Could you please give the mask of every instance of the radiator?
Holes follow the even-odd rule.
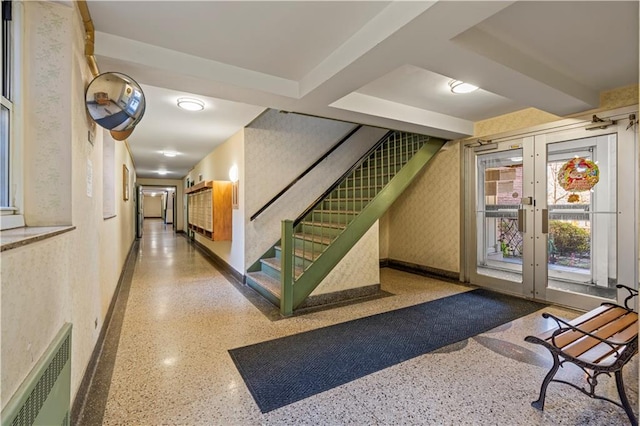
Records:
[[[72,325],[67,323],[62,328],[39,361],[3,410],[0,416],[2,426],[59,425],[69,426],[71,367],[71,333]]]

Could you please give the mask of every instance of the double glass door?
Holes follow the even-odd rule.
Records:
[[[467,202],[468,231],[471,250],[467,251],[467,269],[471,283],[511,293],[582,309],[590,309],[605,301],[618,301],[617,283],[637,286],[637,228],[634,203],[620,198],[629,197],[635,200],[637,156],[635,132],[624,133],[624,127],[615,125],[594,132],[583,128],[534,135],[467,148],[467,177],[474,177],[468,180],[467,194],[473,194]]]

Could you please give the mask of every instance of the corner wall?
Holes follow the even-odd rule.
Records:
[[[245,138],[243,129],[241,130],[217,147],[194,167],[185,178],[184,188],[187,178],[198,183],[197,179],[200,174],[204,181],[218,180],[223,181],[229,181],[229,169],[234,165],[238,166],[239,186],[239,208],[232,211],[232,241],[213,241],[195,232],[195,240],[202,244],[240,273],[244,275],[245,265],[244,261],[245,239],[244,219],[245,213],[245,197],[246,189],[244,155]],[[185,219],[185,229],[187,228]]]
[[[436,155],[392,206],[381,221],[381,233],[388,242],[388,246],[380,248],[381,258],[401,261],[455,274],[459,274],[460,250],[460,183],[461,176],[460,163],[460,143],[455,143],[440,151]]]
[[[41,87],[51,95],[42,97],[35,90],[25,90],[23,99],[25,111],[31,111],[22,124],[26,128],[35,128],[48,120],[54,110],[56,123],[46,128],[46,138],[34,131],[26,132],[23,142],[25,147],[25,200],[57,200],[69,206],[26,224],[52,225],[62,222],[77,227],[70,232],[2,252],[1,275],[1,341],[0,398],[4,408],[64,323],[72,323],[72,346],[71,399],[75,396],[95,345],[127,255],[134,240],[133,200],[124,201],[116,181],[116,217],[103,220],[103,132],[97,132],[93,146],[87,139],[89,127],[84,106],[84,89],[92,77],[84,59],[84,32],[81,19],[74,4],[69,5],[51,2],[18,2],[24,13],[25,31],[30,38],[23,65],[30,70],[23,75],[25,88]],[[115,176],[121,176],[122,164],[126,164],[135,180],[135,172],[130,155],[123,143],[115,142]],[[25,205],[25,217],[39,214],[40,205],[30,202]],[[46,173],[49,180],[46,185],[37,185],[39,173]],[[39,56],[40,49],[52,46],[60,51]],[[34,151],[41,148],[47,157],[38,156]],[[35,162],[43,167],[39,171],[30,166]],[[51,140],[57,141],[53,151],[49,145]]]
[[[294,219],[319,197],[388,131],[365,126],[297,183],[252,222],[250,217],[354,128],[355,124],[295,114],[283,114],[270,109],[245,129],[245,149],[246,211],[245,264],[248,268],[281,238],[281,222],[286,219]],[[377,221],[372,227],[318,286],[311,295],[317,295],[379,284],[378,227]]]

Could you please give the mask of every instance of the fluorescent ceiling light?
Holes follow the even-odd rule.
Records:
[[[162,151],[162,154],[167,157],[175,157],[177,154],[177,152],[173,151]]]
[[[523,161],[523,157],[512,157],[509,159],[513,162],[521,162]]]
[[[200,111],[204,109],[204,102],[198,99],[185,97],[183,98],[178,98],[177,103],[178,107],[190,111]]]
[[[449,83],[450,90],[454,93],[459,94],[471,93],[472,92],[478,90],[478,87],[474,85],[457,80],[451,80]]]

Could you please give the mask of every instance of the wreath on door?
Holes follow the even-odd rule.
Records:
[[[568,203],[579,202],[580,198],[577,192],[590,191],[599,181],[599,167],[592,161],[581,157],[577,157],[566,162],[561,168],[558,173],[557,178],[559,185],[565,190],[572,193],[568,198]]]

